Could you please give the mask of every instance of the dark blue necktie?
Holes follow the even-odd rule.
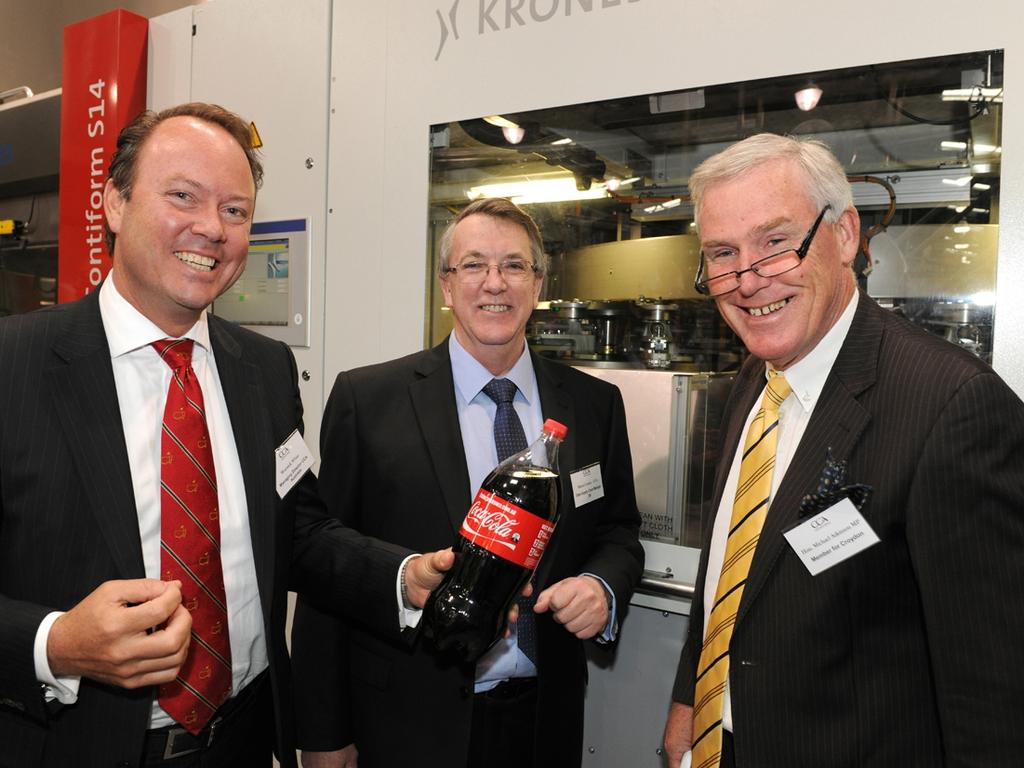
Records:
[[[518,387],[512,381],[503,378],[491,380],[482,391],[496,403],[497,409],[493,427],[494,439],[499,463],[509,457],[528,447],[522,424],[513,406],[513,400]],[[536,665],[536,649],[535,626],[533,607],[535,598],[518,598],[520,611],[517,626],[517,639],[520,650]]]

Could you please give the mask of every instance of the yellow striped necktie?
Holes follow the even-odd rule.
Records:
[[[741,598],[769,505],[777,444],[779,408],[792,389],[781,373],[772,371],[758,410],[747,432],[722,567],[699,661],[695,695],[692,768],[717,768],[720,763],[722,739],[722,719],[725,687],[729,670],[729,646]]]

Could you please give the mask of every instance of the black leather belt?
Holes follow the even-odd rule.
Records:
[[[492,689],[478,693],[476,695],[495,700],[511,700],[523,695],[535,689],[537,684],[537,677],[526,677],[524,678],[511,678],[500,683]]]
[[[265,670],[246,686],[235,696],[227,700],[217,711],[214,717],[199,734],[193,735],[184,728],[175,724],[147,731],[145,742],[145,754],[166,760],[182,757],[209,748],[222,728],[253,699],[266,682],[268,674]]]

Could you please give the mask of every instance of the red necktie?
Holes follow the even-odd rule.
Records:
[[[175,681],[160,686],[159,705],[189,732],[197,735],[231,693],[232,679],[226,603],[220,551],[220,532],[217,488],[212,448],[207,427],[202,392],[191,363],[193,341],[184,339],[153,342],[153,346],[173,371],[163,418],[161,444],[161,579],[182,581],[182,601],[193,617],[189,653]]]

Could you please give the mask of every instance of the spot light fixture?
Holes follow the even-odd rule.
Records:
[[[823,93],[822,89],[818,87],[815,84],[811,83],[805,87],[795,92],[794,97],[798,108],[803,111],[811,111],[817,106]]]
[[[523,139],[525,135],[525,129],[518,125],[510,125],[502,127],[502,133],[505,139],[511,144],[519,144]]]

